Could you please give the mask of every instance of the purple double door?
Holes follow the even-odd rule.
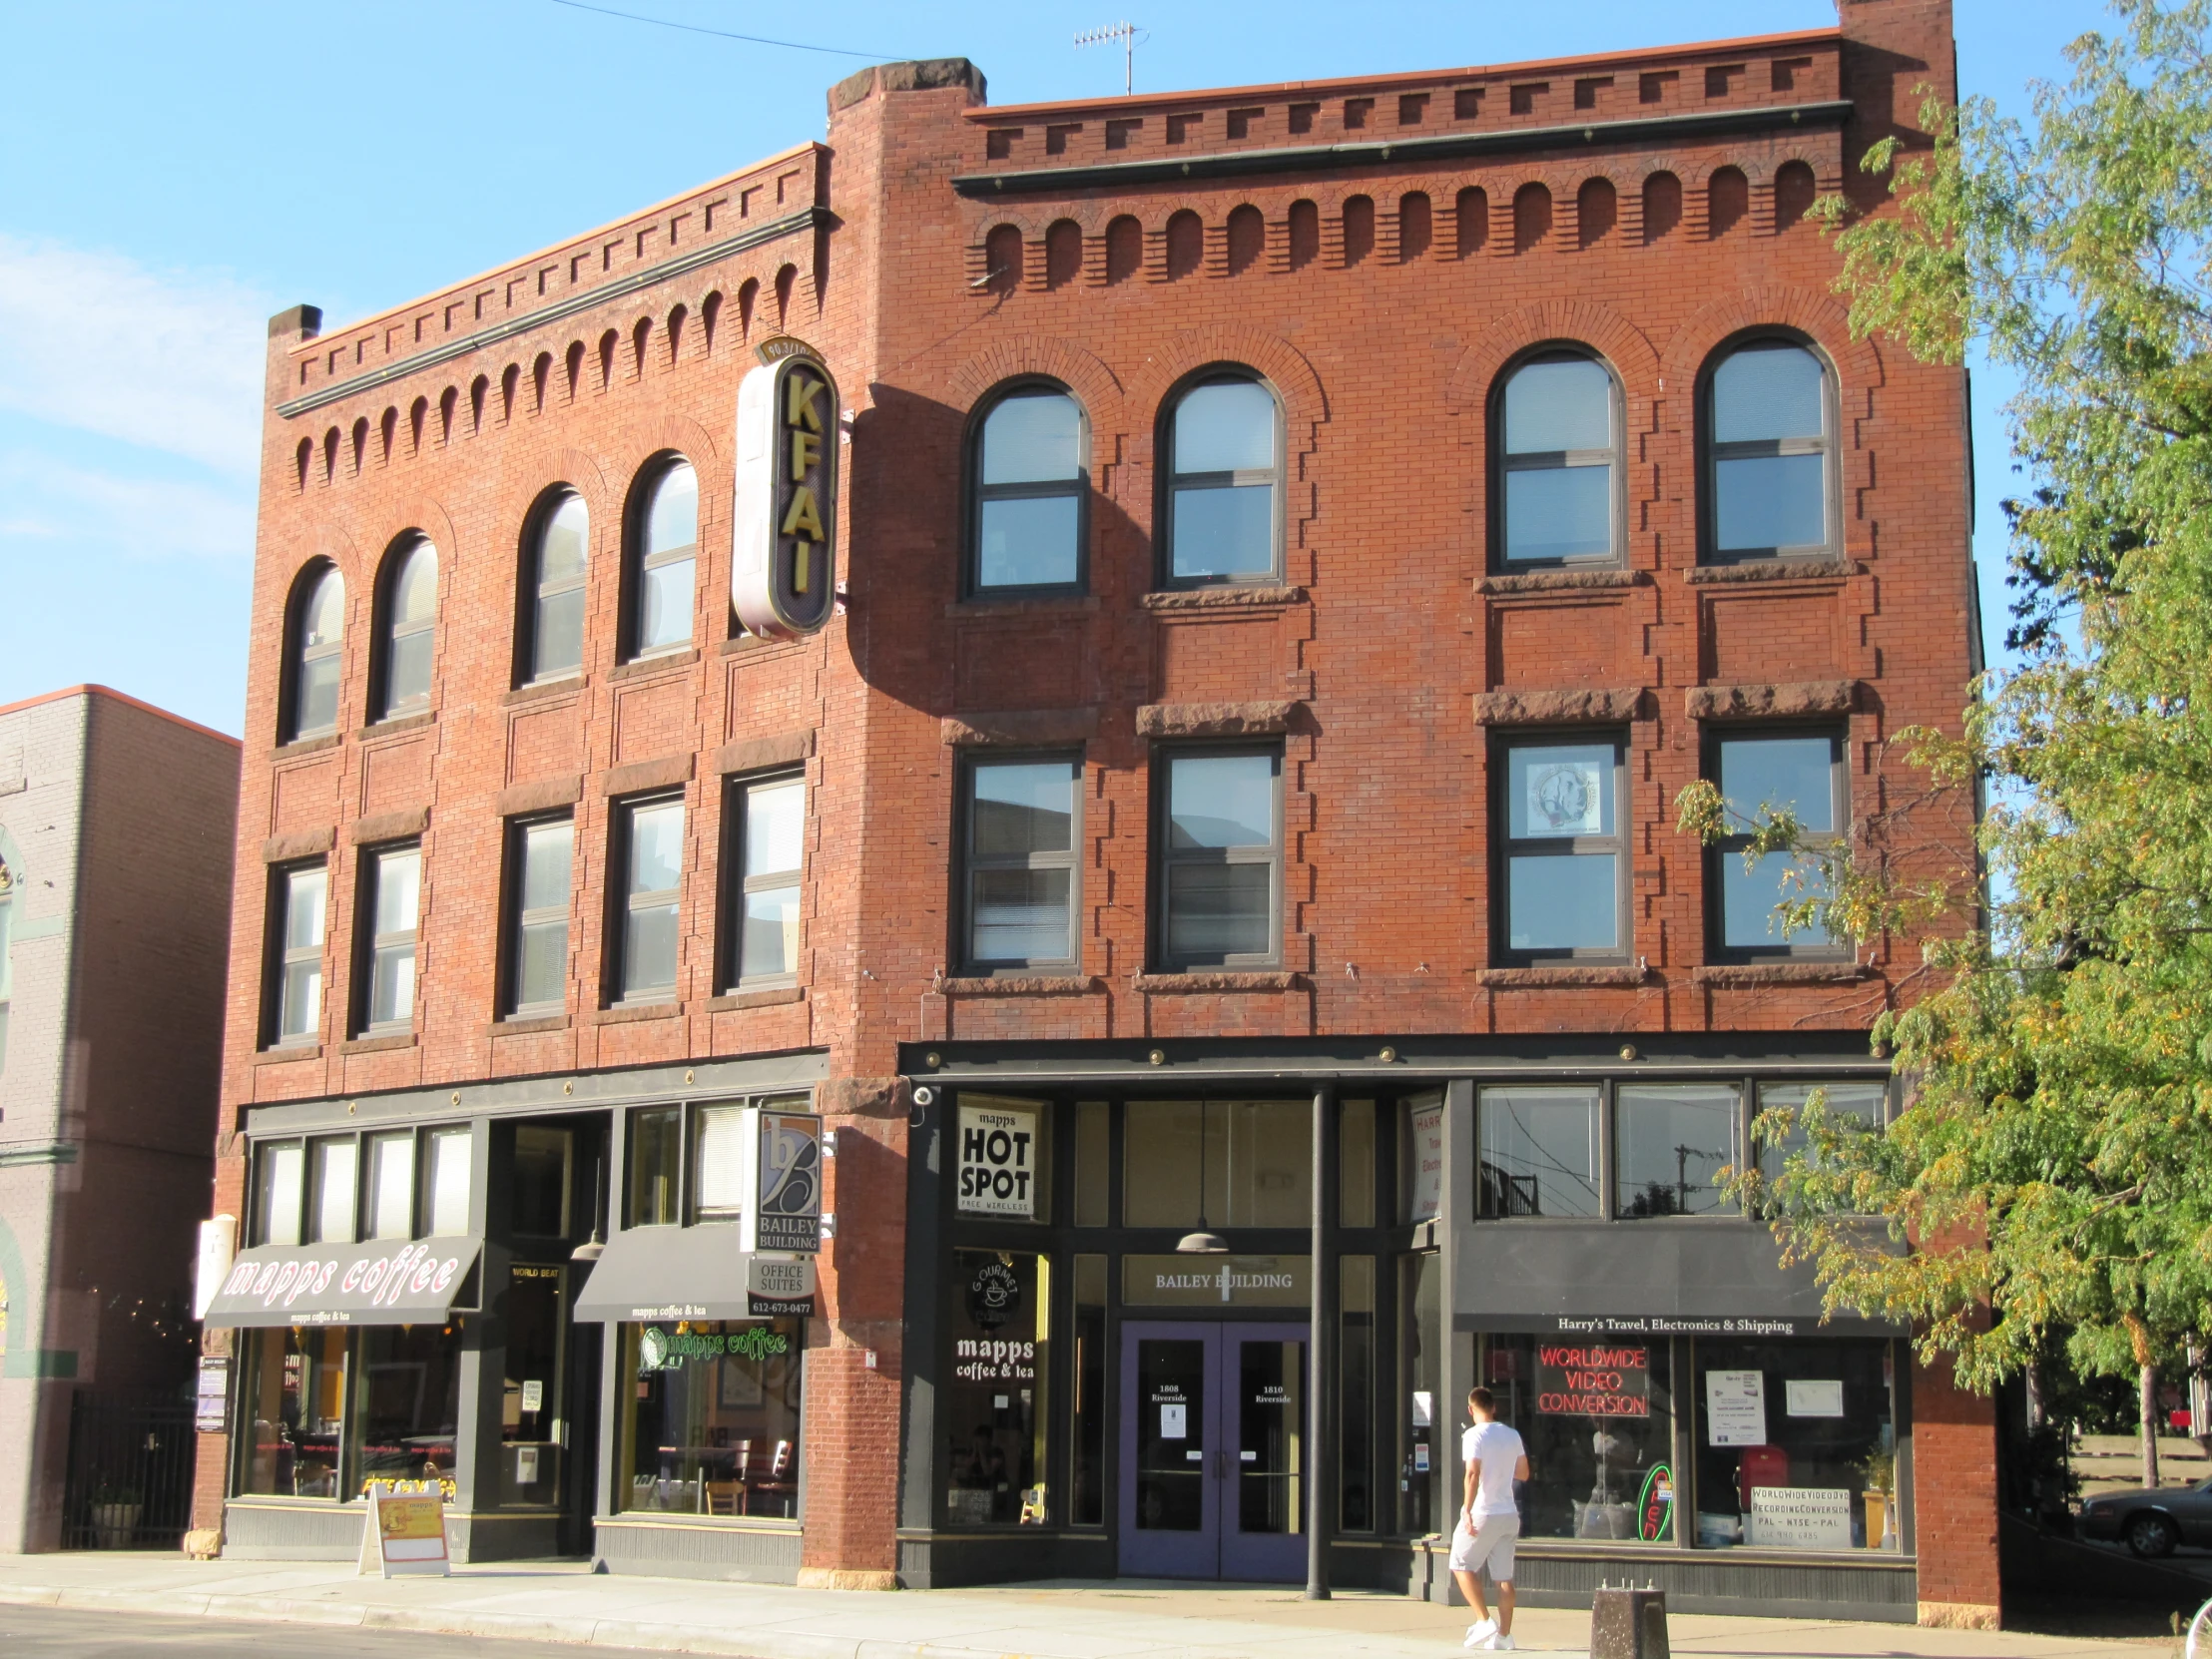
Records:
[[[1310,1463],[1307,1452],[1307,1326],[1300,1324],[1125,1322],[1122,1327],[1120,1573],[1126,1576],[1297,1582],[1305,1577]]]

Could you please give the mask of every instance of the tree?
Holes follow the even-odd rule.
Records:
[[[1772,1220],[1789,1258],[1814,1263],[1829,1305],[1912,1322],[1924,1360],[1949,1353],[1964,1384],[1985,1389],[2028,1363],[2053,1332],[2085,1374],[2140,1374],[2212,1331],[2212,1],[2115,0],[2113,30],[2074,42],[2066,85],[2037,87],[2029,125],[2002,120],[1985,100],[1923,110],[1933,149],[1907,157],[1886,141],[1866,161],[1891,176],[1892,203],[1855,221],[1839,200],[1821,206],[1839,241],[1855,332],[1876,332],[1924,359],[1956,364],[1973,341],[2022,381],[2007,414],[2025,489],[2008,514],[2015,668],[1983,678],[1960,739],[1926,731],[1900,734],[1935,791],[1989,790],[1981,835],[1994,901],[1963,870],[1907,881],[1867,844],[1818,847],[1785,813],[1757,812],[1751,852],[1795,851],[1804,877],[1778,908],[1799,925],[1817,914],[1848,936],[1930,932],[1947,914],[1955,936],[1930,941],[1931,992],[1874,1031],[1909,1084],[1914,1105],[1887,1134],[1868,1133],[1812,1101],[1800,1115],[1806,1145],[1770,1182],[1740,1171],[1738,1188]],[[1710,838],[1729,827],[1730,809],[1702,785],[1679,798],[1682,828]]]

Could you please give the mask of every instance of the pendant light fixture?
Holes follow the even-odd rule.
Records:
[[[1198,1255],[1225,1255],[1230,1250],[1227,1242],[1217,1234],[1209,1230],[1206,1213],[1207,1179],[1207,1148],[1210,1119],[1210,1102],[1201,1100],[1200,1143],[1201,1157],[1198,1229],[1183,1236],[1176,1246],[1176,1253]]]

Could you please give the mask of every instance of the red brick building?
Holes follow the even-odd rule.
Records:
[[[1715,1186],[1758,1110],[1808,1093],[1882,1118],[1893,1099],[1865,1032],[1909,987],[1917,944],[1777,931],[1782,876],[1676,832],[1674,797],[1699,777],[1846,834],[1885,809],[1895,728],[1955,722],[1976,657],[1963,378],[1850,336],[1814,200],[1878,201],[1857,161],[1954,73],[1941,0],[1845,0],[1839,29],[1519,66],[998,108],[964,59],[880,67],[831,88],[830,136],[422,301],[329,333],[305,306],[273,322],[241,867],[227,1053],[222,1203],[247,1229],[210,1344],[234,1353],[233,1434],[204,1439],[201,1520],[241,1554],[351,1551],[366,1480],[438,1479],[469,1556],[593,1552],[617,1568],[884,1585],[1124,1573],[1335,1579],[1439,1595],[1463,1393],[1486,1381],[1531,1442],[1523,1594],[1572,1599],[1625,1566],[1703,1604],[1984,1622],[1996,1612],[1992,1419],[1874,1323],[1820,1320],[1817,1293]],[[821,354],[838,413],[793,464],[841,467],[835,614],[814,635],[749,635],[734,616],[740,382],[791,336]],[[753,1109],[821,1114],[826,1221],[814,1299],[767,1295]]]

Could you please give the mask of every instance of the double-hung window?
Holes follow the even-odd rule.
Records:
[[[633,528],[628,656],[635,658],[676,651],[689,644],[693,638],[695,573],[698,549],[699,491],[697,475],[690,462],[675,458],[652,478]]]
[[[1166,582],[1176,585],[1269,581],[1280,572],[1282,436],[1281,410],[1271,389],[1247,374],[1208,375],[1179,394],[1166,420]]]
[[[271,1022],[272,1047],[314,1043],[318,1038],[321,1018],[328,868],[320,861],[278,869],[275,874],[273,933],[274,950]]]
[[[1170,751],[1162,757],[1157,773],[1158,827],[1155,836],[1156,954],[1160,966],[1171,971],[1200,968],[1269,968],[1279,964],[1282,854],[1281,750],[1260,751]]]
[[[1495,770],[1502,790],[1498,821],[1502,826],[1500,948],[1495,954],[1501,965],[1528,965],[1551,961],[1619,961],[1629,954],[1625,846],[1620,825],[1624,777],[1623,744],[1611,738],[1557,739],[1508,740]]]
[[[434,545],[419,538],[389,561],[380,602],[382,628],[379,641],[377,720],[399,718],[428,708],[432,686],[437,608],[438,558]]]
[[[1825,899],[1828,887],[1819,852],[1838,838],[1846,820],[1844,736],[1840,731],[1720,732],[1708,738],[1709,765],[1726,802],[1730,834],[1715,844],[1708,855],[1709,923],[1718,947],[1708,953],[1720,961],[1786,957],[1843,958],[1852,952],[1851,940],[1832,937],[1823,914],[1802,925],[1791,925],[1781,906]],[[1772,851],[1757,856],[1747,868],[1745,854],[1762,809],[1793,814],[1805,834],[1805,852]]]
[[[1073,972],[1079,955],[1076,937],[1078,816],[1082,765],[1079,756],[976,761],[968,767],[965,812],[964,947],[967,966],[985,973],[1027,970]]]
[[[343,578],[328,564],[316,564],[301,576],[288,621],[285,712],[282,733],[285,742],[333,733],[338,725],[345,599]]]
[[[983,419],[974,444],[972,588],[977,592],[1079,588],[1083,580],[1082,544],[1086,449],[1082,409],[1069,394],[1054,386],[1032,385],[1002,396]]]
[[[623,874],[615,920],[617,949],[613,979],[621,1002],[655,1002],[675,997],[680,951],[680,889],[683,857],[684,804],[680,796],[625,803],[618,808],[619,868]]]
[[[413,1022],[421,857],[419,844],[373,849],[363,859],[365,925],[359,928],[366,972],[356,972],[365,989],[365,1005],[359,1010],[355,1026],[367,1036],[406,1031]]]
[[[1510,374],[1493,406],[1498,563],[1504,569],[1618,561],[1621,551],[1620,452],[1617,390],[1611,372],[1596,358],[1576,351],[1550,350],[1525,361]]]
[[[1790,339],[1761,337],[1730,351],[1712,370],[1706,390],[1706,539],[1709,558],[1723,560],[1826,555],[1838,550],[1832,471],[1832,385],[1825,365],[1812,351]]]
[[[525,1018],[559,1013],[565,1008],[574,828],[572,818],[518,821],[510,826],[505,1005],[508,1016]]]
[[[801,924],[801,890],[806,800],[804,779],[796,775],[735,782],[731,788],[726,819],[738,843],[725,854],[725,868],[740,871],[735,923],[728,931],[732,942],[723,980],[733,988],[769,987],[794,982],[798,972]]]
[[[582,497],[564,490],[540,509],[526,563],[525,658],[519,678],[524,683],[555,680],[575,673],[582,665],[590,514]]]

